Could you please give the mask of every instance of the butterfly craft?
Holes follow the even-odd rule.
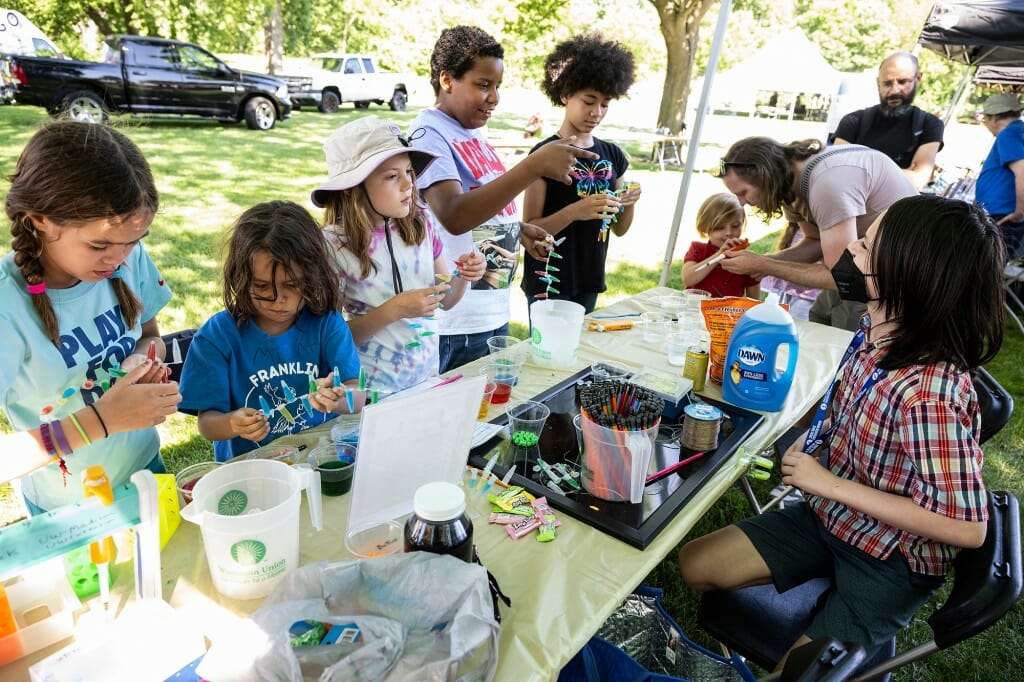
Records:
[[[606,159],[600,159],[592,164],[578,159],[572,174],[576,180],[578,196],[583,197],[593,194],[603,193],[615,196],[616,191],[609,189],[614,176],[612,164]],[[617,221],[617,214],[603,220],[597,236],[597,241],[602,242],[607,240],[607,236],[611,223]]]

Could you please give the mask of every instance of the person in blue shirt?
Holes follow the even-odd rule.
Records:
[[[356,384],[360,366],[352,336],[340,312],[340,295],[330,263],[327,246],[317,223],[304,208],[292,202],[271,200],[248,209],[230,231],[224,267],[224,309],[201,326],[189,349],[181,375],[182,409],[198,411],[199,434],[213,441],[216,461],[227,461],[281,436],[313,427],[350,410],[346,391]],[[362,393],[351,401],[354,409],[360,409],[365,397]]]
[[[105,126],[61,120],[36,131],[17,160],[4,206],[10,222],[11,251],[0,260],[0,409],[14,432],[0,436],[0,482],[19,477],[28,512],[33,515],[74,502],[82,497],[81,474],[91,465],[102,465],[113,487],[124,485],[137,470],[164,473],[155,426],[176,411],[180,397],[177,384],[169,381],[156,316],[172,295],[141,242],[148,235],[160,202],[152,173],[140,149],[126,136]]]
[[[1001,229],[1007,248],[1008,258],[1012,260],[1024,257],[1024,123],[1020,118],[1022,106],[1017,95],[1012,93],[999,93],[989,97],[982,106],[983,124],[995,137],[995,141],[983,165],[975,186],[975,202],[985,208]]]

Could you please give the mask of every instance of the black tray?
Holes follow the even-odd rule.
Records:
[[[487,462],[486,457],[496,450],[499,458],[492,470],[501,479],[512,464],[516,463],[516,471],[511,480],[511,484],[521,486],[535,496],[545,496],[552,507],[637,548],[644,549],[691,499],[761,423],[763,416],[748,410],[707,398],[698,399],[718,407],[724,414],[717,447],[695,462],[646,487],[643,503],[608,502],[582,490],[574,491],[563,483],[564,494],[547,487],[548,476],[532,470],[538,453],[547,464],[579,464],[579,451],[573,419],[579,412],[578,389],[592,377],[588,367],[532,398],[547,405],[552,412],[546,422],[538,445],[529,450],[513,445],[504,432],[471,450],[468,464],[483,469]],[[649,471],[660,470],[696,452],[679,445],[680,420],[663,419],[654,454],[656,461]],[[490,422],[505,426],[508,418],[503,414]]]

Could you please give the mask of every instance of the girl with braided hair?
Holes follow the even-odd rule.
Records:
[[[3,437],[0,459],[0,482],[22,476],[22,491],[30,514],[71,503],[81,496],[81,485],[68,485],[68,471],[77,475],[91,465],[103,465],[113,487],[125,484],[133,472],[146,468],[158,473],[165,472],[155,426],[176,410],[181,397],[176,383],[167,382],[168,369],[161,360],[165,352],[155,317],[172,295],[141,243],[156,213],[159,198],[150,169],[137,145],[110,127],[65,121],[46,125],[29,140],[17,163],[4,208],[11,221],[12,251],[0,260],[0,406],[15,432]]]

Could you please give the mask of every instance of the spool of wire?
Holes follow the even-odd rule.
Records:
[[[723,416],[721,410],[711,405],[704,403],[696,403],[685,406],[684,411],[684,418],[680,442],[683,447],[698,451],[714,450],[717,446],[720,424]]]

